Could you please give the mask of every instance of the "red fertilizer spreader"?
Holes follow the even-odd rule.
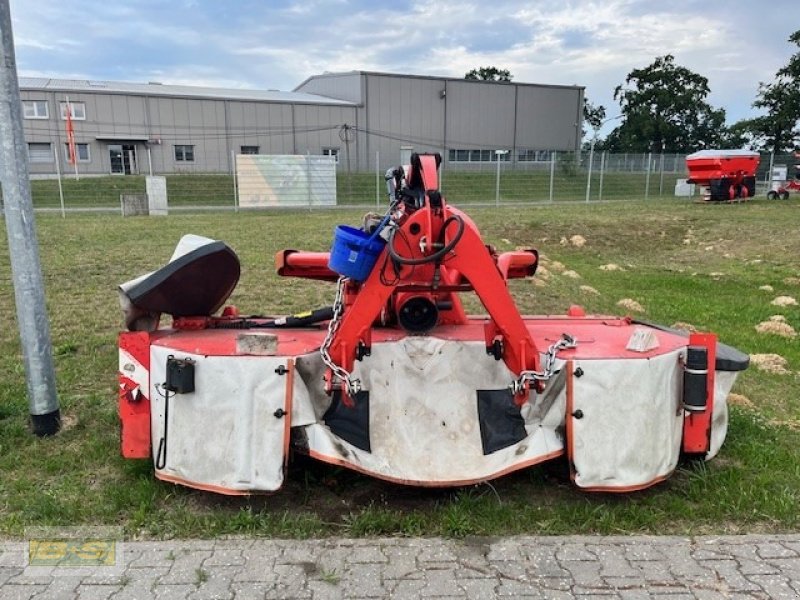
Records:
[[[743,200],[755,196],[755,176],[759,163],[760,157],[758,153],[746,150],[724,150],[710,149],[700,151],[687,156],[686,161],[689,176],[687,183],[697,184],[703,188],[702,197],[704,201],[723,201],[730,202]]]

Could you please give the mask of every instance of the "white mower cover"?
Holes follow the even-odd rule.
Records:
[[[485,454],[477,398],[478,390],[505,390],[514,377],[503,362],[487,356],[483,341],[457,341],[412,335],[396,341],[373,343],[371,355],[356,363],[355,374],[369,393],[368,450],[355,446],[333,432],[324,419],[333,402],[318,383],[325,369],[316,350],[293,359],[279,356],[208,356],[198,353],[179,352],[156,343],[151,346],[152,445],[154,456],[164,435],[164,397],[165,365],[170,354],[195,360],[196,392],[169,396],[166,464],[155,471],[159,478],[221,493],[236,494],[278,490],[283,482],[290,426],[294,431],[294,443],[313,457],[395,482],[428,486],[446,486],[480,482],[568,453],[576,485],[593,490],[626,491],[642,488],[663,479],[675,469],[680,453],[683,420],[681,350],[643,359],[573,360],[568,374],[563,360],[556,363],[561,372],[550,381],[544,395],[533,394],[517,415],[524,421],[523,439]],[[718,451],[727,430],[726,395],[737,373],[717,373],[710,457]],[[573,432],[566,449],[564,430]]]

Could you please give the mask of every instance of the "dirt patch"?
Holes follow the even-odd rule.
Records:
[[[586,239],[582,236],[577,234],[570,237],[569,242],[574,246],[578,248],[583,247],[586,243]]]
[[[625,271],[625,269],[619,265],[614,263],[610,263],[608,264],[602,265],[598,268],[603,271]]]
[[[573,270],[567,270],[562,273],[563,276],[573,279],[580,279],[581,277],[578,273]]]
[[[754,406],[753,402],[747,397],[743,395],[734,393],[730,393],[727,398],[727,402],[731,405],[749,408],[753,408]]]
[[[634,300],[629,298],[625,298],[617,302],[617,306],[623,308],[632,312],[639,312],[644,313],[645,311],[644,307],[641,304]]]
[[[770,320],[762,322],[755,326],[756,333],[765,334],[770,334],[788,338],[794,338],[797,334],[793,327],[784,321],[782,320],[774,320],[771,317]]]
[[[579,289],[583,292],[590,294],[596,295],[600,295],[600,293],[594,288],[588,285],[581,285]]]
[[[724,273],[720,272],[712,272],[708,275],[713,279],[718,280],[724,276]]]
[[[559,273],[563,272],[566,268],[564,264],[558,261],[550,261],[549,266],[550,270],[554,272]]]
[[[672,324],[671,328],[691,333],[695,333],[699,330],[697,327],[689,323],[679,321]]]
[[[768,284],[764,284],[766,285],[759,286],[759,288],[757,289],[770,292],[774,291],[774,287]]]
[[[755,365],[759,370],[770,373],[777,374],[789,374],[790,372],[787,367],[788,364],[785,358],[777,354],[768,353],[766,354],[754,354],[750,355],[751,363]]]
[[[795,286],[800,285],[800,277],[788,277],[784,279],[783,278],[783,283],[787,285],[790,285]]]
[[[797,306],[798,304],[797,300],[790,296],[777,296],[771,303],[772,305],[777,306],[783,307],[790,306]]]
[[[787,322],[786,317],[782,315],[778,314],[779,315],[773,315],[769,317],[769,321],[777,322],[781,322],[783,323]]]
[[[775,419],[768,421],[769,425],[780,427],[786,427],[795,431],[800,431],[800,421],[796,420],[784,420]]]
[[[550,270],[546,267],[540,265],[537,269],[535,275],[544,280],[549,280],[551,276]]]
[[[77,415],[70,413],[65,413],[61,415],[61,431],[68,431],[72,429],[77,425],[79,421]]]

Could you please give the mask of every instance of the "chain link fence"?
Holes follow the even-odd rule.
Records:
[[[446,152],[440,175],[440,189],[452,204],[529,204],[648,200],[663,201],[676,199],[676,183],[687,178],[685,154],[613,154],[600,151],[575,153],[539,151],[525,155],[512,156],[478,149],[461,155]],[[34,207],[41,209],[60,209],[62,199],[66,210],[121,210],[120,196],[145,193],[145,176],[110,176],[98,177],[63,175],[60,180],[55,177],[31,181]],[[169,208],[237,209],[239,205],[239,189],[253,182],[238,180],[234,173],[211,173],[207,174],[165,174]],[[399,162],[395,157],[388,158],[375,154],[374,168],[367,172],[348,171],[345,164],[339,163],[336,175],[335,204],[339,206],[368,205],[384,205],[387,199],[384,172]],[[794,176],[797,159],[792,155],[762,155],[757,175],[757,195],[764,195],[771,185],[770,166],[787,166],[787,179]],[[300,170],[295,170],[271,185],[295,188],[298,195],[292,206],[318,206],[302,185]],[[679,200],[688,201],[693,197],[679,196]],[[699,190],[694,190],[694,199],[699,198]]]

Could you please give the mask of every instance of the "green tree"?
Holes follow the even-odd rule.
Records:
[[[587,124],[593,129],[599,129],[606,117],[606,108],[602,105],[598,105],[596,106],[585,97],[584,96],[583,109],[583,118],[586,124]]]
[[[634,69],[627,75],[625,83],[615,88],[614,99],[619,102],[623,121],[607,138],[605,146],[612,151],[634,152],[659,151],[682,153],[694,151],[702,147],[712,147],[720,143],[725,133],[725,113],[723,109],[714,109],[705,101],[710,91],[707,78],[675,63],[673,55],[664,55],[646,67]]]
[[[465,79],[470,80],[498,81],[499,82],[510,82],[513,78],[509,70],[505,69],[499,69],[493,66],[482,67],[472,70],[465,74]]]
[[[780,153],[794,148],[800,138],[800,78],[800,50],[791,56],[787,64],[777,71],[774,82],[768,83],[760,82],[758,93],[752,107],[764,110],[766,114],[739,123],[749,136],[754,148]],[[800,29],[788,37],[790,42],[800,47]]]

